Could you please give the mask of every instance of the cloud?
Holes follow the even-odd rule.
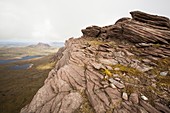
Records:
[[[72,1],[64,0],[0,0],[0,40],[33,41],[42,41],[40,40],[49,41],[63,41],[71,37],[77,37],[81,36],[81,29],[82,29],[90,25],[95,25],[102,26],[112,24],[118,19],[122,17],[129,16],[129,12],[133,10],[141,10],[146,12],[155,14],[160,15],[170,16],[170,12],[169,7],[170,1],[168,0],[161,1],[149,0],[139,0],[141,1],[133,0],[127,0],[129,1],[121,0],[106,0],[108,1],[100,0],[70,0]]]
[[[44,41],[51,41],[60,37],[57,35],[57,31],[55,31],[54,27],[53,27],[51,22],[50,19],[45,19],[43,23],[36,23],[33,27],[32,37],[36,39],[36,38],[39,39],[43,40]]]

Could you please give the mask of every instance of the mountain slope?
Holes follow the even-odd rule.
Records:
[[[145,113],[150,112],[158,113],[163,112],[167,113],[170,112],[169,106],[170,102],[170,61],[170,20],[166,17],[151,15],[139,11],[131,12],[132,18],[123,18],[119,20],[113,25],[103,27],[93,26],[88,27],[82,30],[83,36],[80,38],[74,39],[72,38],[66,41],[65,47],[60,49],[55,56],[58,61],[54,69],[49,73],[48,77],[45,81],[43,87],[41,87],[32,100],[30,104],[24,107],[21,111],[21,113],[30,113],[34,112],[39,113],[70,113],[74,112],[81,113],[91,113],[95,112],[97,113],[112,112],[117,113],[121,112],[126,113]]]

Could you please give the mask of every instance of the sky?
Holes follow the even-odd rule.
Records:
[[[124,17],[130,17],[129,11],[133,11],[138,10],[153,14],[165,16],[170,18],[170,0],[0,0],[0,42],[6,41],[31,42],[57,42],[64,41],[69,38],[73,37],[77,38],[82,35],[81,30],[89,26],[93,25],[104,26],[114,24],[117,19]]]

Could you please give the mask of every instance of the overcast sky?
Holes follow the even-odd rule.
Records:
[[[81,36],[81,29],[91,25],[96,25],[101,26],[113,24],[118,19],[122,17],[130,17],[129,11],[138,10],[148,12],[154,14],[170,17],[170,0],[0,0],[0,41],[29,41],[33,42],[34,41],[39,42],[39,41],[43,42],[54,41],[63,41],[71,37],[77,37]]]

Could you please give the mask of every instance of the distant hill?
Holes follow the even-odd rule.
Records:
[[[31,42],[11,42],[5,41],[7,42],[0,42],[0,47],[23,47],[31,45]]]
[[[52,47],[48,44],[39,42],[38,44],[34,45],[30,45],[27,47],[36,48],[48,48]]]

